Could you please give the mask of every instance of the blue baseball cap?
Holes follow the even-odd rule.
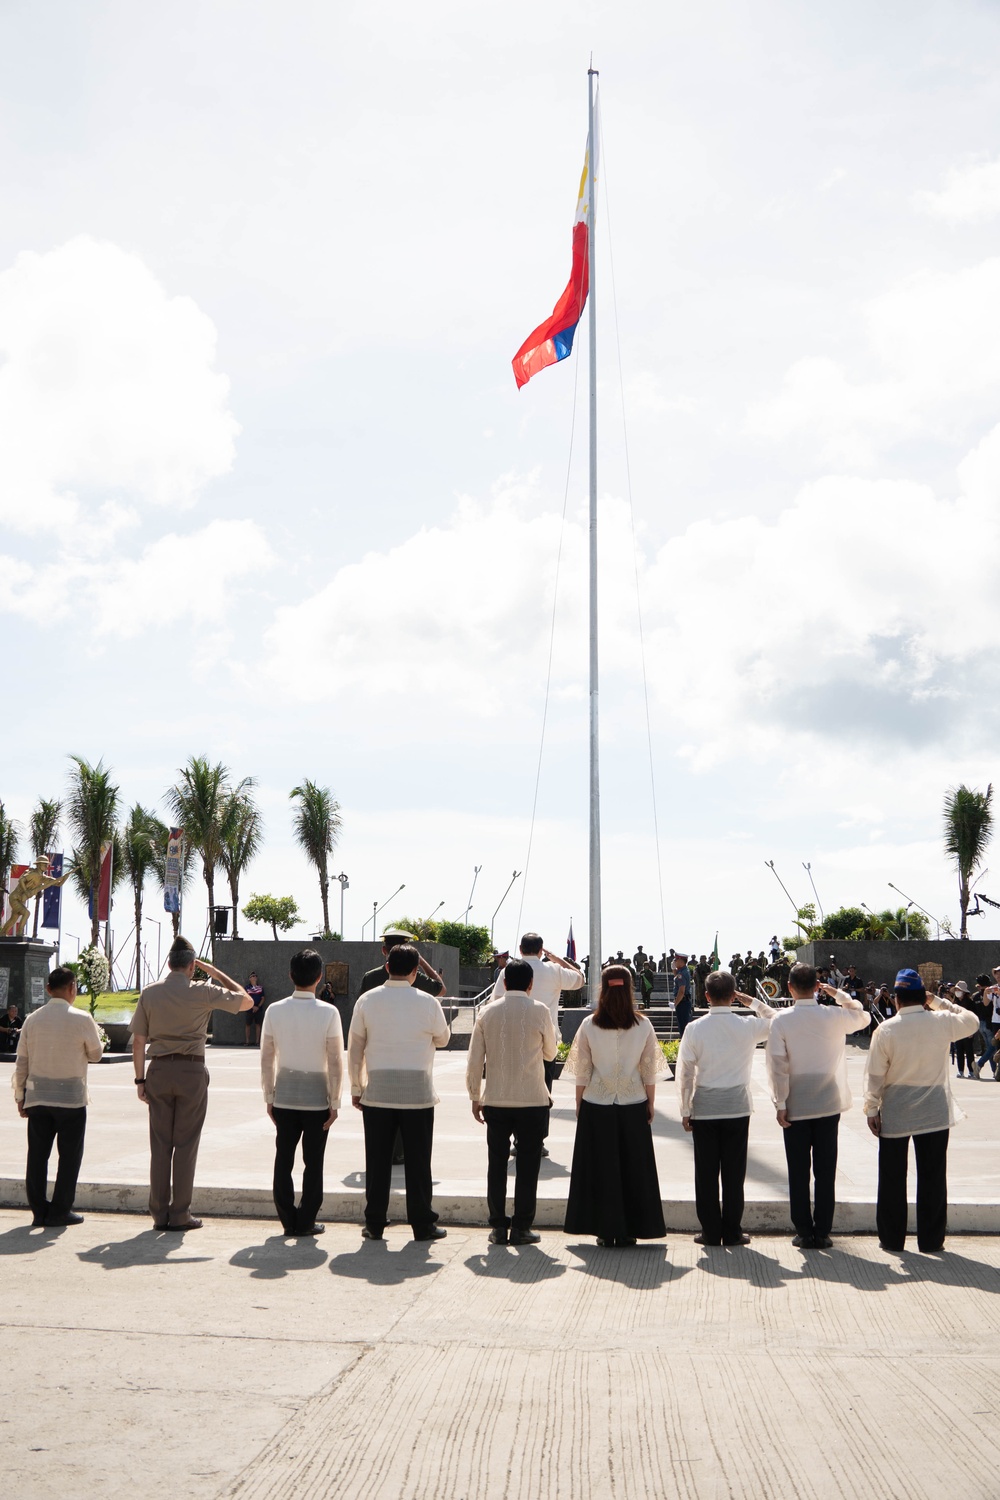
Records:
[[[899,971],[896,976],[894,986],[895,990],[912,991],[924,989],[924,981],[916,970],[908,968]]]

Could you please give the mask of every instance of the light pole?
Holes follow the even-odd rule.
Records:
[[[890,888],[894,890],[899,894],[904,896],[910,906],[916,906],[917,909],[935,923],[937,935],[937,940],[940,940],[940,921],[930,913],[912,898],[891,882],[887,882]],[[907,923],[907,934],[908,932],[908,921]]]
[[[821,921],[825,921],[825,916],[811,872],[811,863],[803,862],[803,867],[806,871],[820,912]]]
[[[479,874],[483,865],[476,865],[474,868],[474,875],[468,904],[462,917],[463,922],[467,922],[468,915],[471,910],[474,892]]]
[[[437,911],[446,903],[442,900],[426,919],[422,919],[425,924],[431,922]]]
[[[77,946],[77,957],[79,957],[80,949],[80,939],[67,931],[66,936],[72,939],[76,942]]]
[[[372,918],[373,928],[372,940],[374,941],[376,937],[375,923],[378,913],[406,887],[404,882],[387,899],[380,904],[377,901],[373,902],[373,914]],[[362,929],[362,941],[363,939],[364,926],[367,926],[367,919]]]
[[[144,916],[143,920],[157,926],[158,931],[157,944],[157,968],[156,975],[158,980],[160,973],[161,951],[161,922],[148,916]]]
[[[773,859],[765,862],[765,865],[771,870],[782,889],[792,905],[793,910],[798,916],[798,909],[793,899],[782,881],[775,868],[775,863]]]
[[[344,941],[344,893],[349,887],[349,881],[348,876],[342,872],[335,877],[341,886],[340,911],[341,920],[339,929],[340,933],[341,941]]]
[[[522,872],[514,870],[510,882],[493,914],[491,921],[490,936],[491,946],[493,943],[493,938],[495,918],[516,880]]]

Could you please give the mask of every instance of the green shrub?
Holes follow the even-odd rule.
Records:
[[[659,1044],[665,1058],[668,1063],[676,1064],[679,1051],[680,1042],[677,1038],[669,1041],[663,1040]]]

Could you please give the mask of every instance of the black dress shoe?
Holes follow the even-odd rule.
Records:
[[[31,1222],[31,1227],[44,1227],[46,1221],[44,1217],[34,1216]]]
[[[619,1248],[631,1248],[636,1246],[637,1242],[636,1238],[620,1238],[615,1241],[616,1246]]]
[[[816,1243],[814,1237],[810,1235],[802,1235],[798,1234],[792,1238],[792,1245],[797,1248],[804,1249],[809,1249],[816,1248]]]
[[[508,1233],[506,1229],[502,1228],[492,1228],[488,1237],[489,1243],[496,1245],[506,1245],[508,1242]]]
[[[713,1240],[706,1238],[703,1234],[699,1234],[694,1237],[694,1243],[708,1247],[719,1247],[722,1241]]]
[[[325,1224],[314,1223],[311,1227],[296,1229],[295,1234],[300,1237],[307,1237],[320,1235],[325,1232]]]
[[[169,1232],[182,1232],[199,1229],[203,1227],[202,1220],[192,1216],[185,1221],[177,1224],[169,1223],[165,1226]]]
[[[828,1236],[823,1236],[817,1235],[814,1239],[813,1247],[819,1249],[829,1249],[833,1248],[833,1240]]]
[[[45,1227],[61,1227],[75,1225],[84,1222],[84,1216],[71,1211],[63,1215],[55,1216],[48,1215],[45,1221]]]
[[[383,1230],[379,1229],[375,1229],[367,1225],[363,1225],[361,1233],[363,1238],[367,1240],[376,1241],[382,1240],[383,1236]]]
[[[884,1251],[888,1253],[897,1254],[903,1253],[905,1245],[892,1245],[880,1240],[879,1247]]]
[[[535,1244],[540,1242],[541,1238],[540,1234],[530,1229],[512,1229],[509,1236],[509,1243],[516,1246],[521,1245]]]
[[[413,1234],[414,1241],[423,1242],[429,1242],[442,1239],[447,1236],[447,1230],[439,1226],[434,1226],[429,1232],[421,1234]]]
[[[723,1244],[730,1247],[747,1245],[751,1242],[751,1238],[749,1234],[743,1233],[739,1237],[734,1239],[724,1240]]]

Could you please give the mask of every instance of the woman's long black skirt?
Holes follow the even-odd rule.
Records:
[[[576,1133],[565,1224],[566,1232],[594,1235],[602,1239],[650,1239],[664,1236],[665,1230],[652,1138],[645,1100],[632,1105],[596,1105],[582,1099]]]

